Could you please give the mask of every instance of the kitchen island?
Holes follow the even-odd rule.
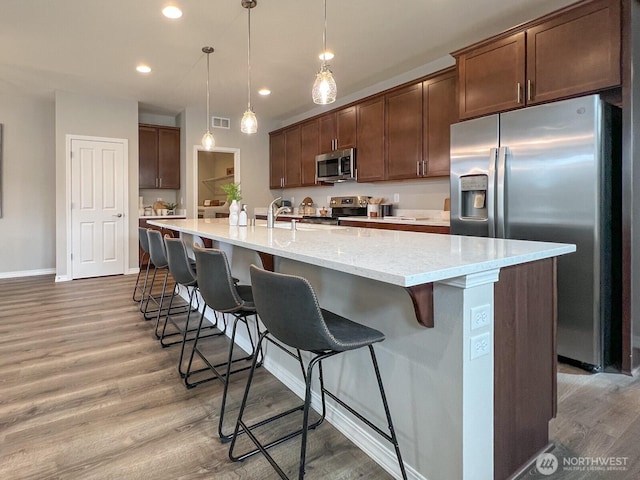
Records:
[[[426,478],[433,480],[506,478],[548,445],[547,424],[555,412],[555,257],[576,251],[571,245],[319,225],[298,225],[294,231],[289,223],[279,223],[271,230],[260,224],[252,227],[231,227],[222,219],[186,219],[151,222],[158,226],[211,239],[228,253],[234,275],[248,282],[248,265],[255,262],[273,270],[302,275],[312,283],[324,308],[383,331],[387,338],[377,349],[396,428],[410,478]],[[368,383],[367,357],[351,351],[341,360],[326,365],[333,388],[368,414],[382,422],[373,379]],[[365,427],[340,410],[330,407],[326,418],[382,466],[397,475],[394,456],[386,444],[371,436]],[[285,355],[270,349],[264,366],[300,396],[302,383],[298,377],[299,367]]]

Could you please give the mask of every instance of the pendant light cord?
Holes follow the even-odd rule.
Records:
[[[251,110],[251,17],[251,8],[248,8],[248,47],[247,52],[248,52],[247,56],[248,76],[248,110]]]
[[[327,19],[327,2],[328,1],[324,0],[324,19],[323,40],[323,51],[322,55],[323,57],[322,66],[326,66],[326,55],[327,51],[326,44]]]
[[[210,124],[209,126],[210,118],[210,90],[209,85],[210,69],[210,65],[209,61],[210,57],[210,53],[208,51],[207,53],[207,80],[206,84],[207,90],[207,106],[206,104],[207,116],[206,120],[207,126],[207,132],[210,131]]]

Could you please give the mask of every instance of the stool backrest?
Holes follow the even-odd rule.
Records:
[[[152,229],[147,229],[148,240],[149,246],[149,252],[151,260],[156,268],[166,268],[168,264],[166,256],[165,248],[161,233],[160,231]]]
[[[196,269],[198,277],[198,287],[202,297],[206,304],[211,308],[220,312],[232,312],[240,310],[244,307],[244,301],[240,296],[234,283],[225,252],[221,250],[212,248],[202,248],[195,244],[193,248],[196,261]]]
[[[182,239],[178,238],[173,238],[166,234],[164,239],[169,270],[175,281],[180,284],[190,286],[196,284],[196,274],[191,267],[191,264],[188,257],[185,245]]]
[[[149,244],[148,240],[147,229],[143,227],[138,227],[139,233],[139,243],[142,250],[148,254],[149,252]]]
[[[303,277],[278,273],[270,272],[251,264],[250,271],[254,301],[258,315],[271,335],[290,347],[313,352],[337,349],[337,345],[326,325],[315,293],[310,283]]]

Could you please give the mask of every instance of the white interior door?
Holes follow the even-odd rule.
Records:
[[[124,144],[115,142],[71,139],[71,192],[72,278],[81,278],[120,274],[124,274],[125,242],[124,234],[125,228],[125,209]]]

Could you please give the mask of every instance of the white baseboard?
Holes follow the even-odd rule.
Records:
[[[133,268],[129,268],[125,271],[125,275],[130,275],[134,274],[136,275],[139,273],[140,269],[139,267],[135,267]]]
[[[395,478],[401,478],[400,472],[395,451],[390,443],[382,439],[376,434],[371,434],[367,427],[341,408],[335,405],[331,400],[327,398],[326,407],[326,420],[330,423],[391,475]],[[264,368],[272,374],[301,399],[304,399],[305,385],[303,379],[294,375],[288,370],[284,368],[277,362],[272,360],[267,353],[263,364]],[[408,479],[417,480],[428,480],[410,466],[405,463],[405,467]],[[251,345],[247,338],[239,335],[235,338],[237,345],[247,353],[251,351]],[[312,391],[312,406],[316,412],[321,412],[321,396],[317,393]],[[208,309],[205,318],[212,322],[213,316],[211,309]],[[180,294],[188,300],[182,288]],[[385,426],[380,426],[384,430]]]
[[[0,272],[0,279],[15,278],[22,277],[37,276],[44,275],[55,274],[55,268],[51,268],[47,269],[40,269],[23,271],[5,272]]]

